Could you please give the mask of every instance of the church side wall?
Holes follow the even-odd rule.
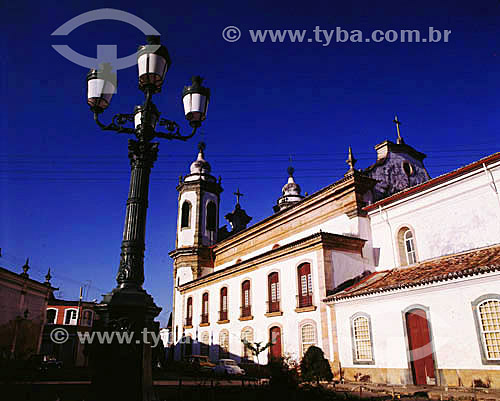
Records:
[[[215,362],[218,358],[219,336],[222,330],[229,330],[229,346],[230,358],[240,361],[243,350],[243,346],[240,339],[242,330],[248,327],[253,329],[254,341],[261,341],[265,343],[269,340],[269,331],[271,327],[276,326],[281,327],[282,353],[298,360],[301,358],[300,327],[303,323],[312,322],[315,327],[317,344],[324,350],[329,348],[329,342],[328,335],[322,336],[322,326],[326,327],[326,320],[322,325],[320,306],[324,293],[320,293],[321,285],[319,252],[315,249],[303,254],[270,264],[256,266],[253,270],[223,278],[219,281],[189,291],[182,294],[176,293],[176,325],[185,317],[187,297],[193,296],[193,327],[185,330],[185,335],[191,335],[194,340],[201,339],[204,332],[208,332],[211,340],[210,349],[210,356]],[[303,262],[311,262],[313,287],[313,303],[316,308],[302,312],[296,312],[298,291],[297,268]],[[278,272],[280,285],[280,308],[283,315],[275,315],[267,314],[268,287],[267,278],[271,272]],[[241,284],[248,279],[251,283],[251,292],[252,320],[240,320],[241,294]],[[225,285],[228,289],[228,323],[216,323],[219,319],[220,291]],[[209,326],[202,326],[201,321],[202,296],[204,292],[209,292]],[[193,354],[200,354],[200,349],[199,343],[195,341],[193,348]],[[267,363],[267,350],[259,356],[261,363]],[[180,350],[175,356],[180,359]],[[328,316],[324,312],[324,320]]]
[[[410,200],[380,210],[375,210],[370,213],[374,252],[380,254],[378,269],[382,270],[399,266],[399,250],[397,244],[397,234],[401,227],[407,226],[413,230],[418,261],[491,245],[500,242],[500,203],[498,197],[492,189],[489,177],[481,170],[477,170],[466,177],[462,177],[454,182],[447,183],[438,188],[432,189],[425,193],[418,194]],[[500,164],[497,164],[493,172],[497,184],[500,188]]]
[[[333,286],[326,288],[332,289],[346,281],[361,274],[366,270],[370,271],[374,270],[373,266],[369,263],[367,259],[358,254],[350,252],[341,251],[335,250],[337,251],[331,251],[332,262],[333,266]]]
[[[214,271],[218,271],[233,265],[239,258],[243,261],[263,253],[271,250],[275,244],[282,246],[321,231],[338,234],[343,234],[347,235],[352,234],[351,229],[351,222],[349,218],[345,213],[332,218],[313,227],[306,229],[295,234],[287,236],[286,226],[281,230],[275,230],[282,234],[278,236],[273,244],[256,249],[251,242],[246,253],[244,249],[241,252],[235,253],[234,260],[215,267]],[[301,224],[298,220],[294,225],[299,228]]]
[[[473,380],[480,380],[484,383],[490,382],[492,387],[500,388],[500,363],[494,364],[485,363],[482,357],[480,340],[472,306],[473,302],[487,294],[496,294],[500,297],[499,273],[492,273],[487,275],[432,285],[422,288],[395,292],[388,294],[341,301],[334,304],[341,364],[346,380],[355,380],[355,375],[368,375],[371,382],[395,384],[413,384],[408,347],[408,339],[404,312],[416,307],[426,310],[429,323],[438,386],[473,386]],[[359,312],[370,318],[374,364],[354,362],[351,318]]]

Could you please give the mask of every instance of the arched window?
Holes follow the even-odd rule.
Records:
[[[219,359],[225,359],[229,358],[229,332],[226,330],[222,330],[219,335]]]
[[[84,327],[85,326],[91,327],[92,325],[93,316],[93,312],[90,310],[84,310],[82,316],[82,321],[81,323]]]
[[[210,201],[207,206],[207,230],[212,231],[216,231],[217,220],[216,215],[216,206],[214,202]]]
[[[220,313],[219,319],[220,321],[224,321],[228,320],[228,311],[227,307],[228,303],[227,294],[227,287],[223,287],[220,291],[220,308],[219,315]]]
[[[47,310],[46,318],[47,324],[56,324],[57,322],[57,309],[47,309]]]
[[[417,262],[415,243],[414,236],[413,232],[407,227],[404,227],[399,230],[398,235],[398,244],[400,260],[400,265],[404,266],[413,264]]]
[[[242,353],[242,359],[246,361],[252,361],[253,357],[252,353],[246,344],[252,344],[254,340],[253,337],[253,329],[250,327],[246,327],[242,330],[241,334],[242,348],[243,348]]]
[[[316,346],[316,331],[314,325],[310,323],[308,323],[301,326],[301,338],[302,352],[302,356],[306,353],[307,349],[312,346]]]
[[[184,201],[182,205],[181,216],[181,228],[189,228],[190,226],[190,218],[191,206],[190,202],[186,201]]]
[[[251,307],[250,286],[250,282],[249,280],[245,280],[242,284],[242,298],[241,315],[242,317],[246,317],[251,316]]]
[[[298,268],[298,288],[299,292],[298,299],[298,307],[303,307],[312,306],[312,283],[311,268],[309,263],[302,263]]]
[[[207,332],[203,332],[201,336],[200,350],[200,354],[203,356],[209,356],[210,338],[209,333]]]
[[[274,272],[268,275],[268,312],[280,312],[280,295],[279,280],[279,276],[277,272]]]
[[[373,363],[373,348],[371,334],[371,327],[369,317],[365,315],[355,315],[351,320],[352,339],[353,343],[353,361],[356,363]]]
[[[186,335],[188,336],[183,337],[183,355],[184,357],[191,356],[192,354],[192,348],[193,343],[192,336],[191,334]]]
[[[208,323],[209,321],[209,303],[208,305],[209,300],[209,296],[208,292],[205,292],[202,297],[202,310],[201,323]]]
[[[269,333],[269,340],[271,344],[270,348],[269,349],[269,359],[278,359],[282,357],[282,345],[281,338],[282,332],[281,334],[281,329],[279,326],[275,326],[270,328]]]
[[[190,297],[187,299],[186,310],[186,326],[192,326],[193,307],[192,297]]]
[[[477,305],[477,318],[480,324],[479,324],[481,335],[483,354],[484,358],[488,361],[495,361],[500,362],[500,297],[496,299],[489,298],[482,301]]]
[[[76,309],[66,309],[65,314],[64,324],[69,325],[76,325],[77,323],[77,316],[78,314]]]

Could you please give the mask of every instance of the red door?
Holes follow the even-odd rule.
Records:
[[[406,313],[406,320],[413,378],[416,385],[423,385],[436,384],[434,365],[434,360],[428,322],[426,316],[426,312],[420,309],[416,309]]]
[[[270,329],[270,340],[271,344],[270,349],[270,359],[277,359],[281,357],[282,356],[281,351],[282,351],[281,346],[281,330],[279,327],[275,326]]]

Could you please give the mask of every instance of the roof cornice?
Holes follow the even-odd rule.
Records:
[[[220,270],[214,272],[192,281],[179,286],[179,290],[183,291],[205,285],[210,282],[225,276],[231,275],[238,272],[242,272],[258,264],[262,264],[274,259],[284,257],[302,250],[317,246],[321,246],[328,249],[333,249],[360,253],[366,241],[360,238],[324,232],[321,231],[290,243],[268,251]]]
[[[310,211],[310,209],[318,207],[326,203],[332,202],[332,196],[336,200],[340,199],[345,194],[354,191],[365,192],[376,184],[376,180],[369,177],[361,172],[356,170],[347,174],[342,178],[335,182],[321,189],[289,207],[283,210],[279,211],[249,227],[215,244],[213,248],[215,255],[238,244],[251,240],[253,237],[261,235],[263,231],[267,231],[290,220],[295,219],[304,214]],[[354,213],[365,214],[360,204],[355,209]]]

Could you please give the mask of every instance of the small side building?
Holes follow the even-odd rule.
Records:
[[[63,300],[52,298],[48,303],[46,310],[47,319],[43,334],[42,353],[56,358],[57,360],[62,361],[64,366],[70,366],[83,367],[88,365],[88,359],[85,350],[85,346],[79,338],[91,332],[96,315],[94,309],[96,303],[76,300]],[[50,334],[56,332],[62,333],[64,329],[68,333],[67,338],[63,334],[56,336],[56,343]]]
[[[8,359],[26,359],[31,355],[39,353],[42,339],[42,332],[45,322],[46,309],[49,299],[57,288],[50,286],[50,270],[44,283],[29,278],[29,261],[27,260],[21,273],[16,273],[0,266],[0,357]]]

